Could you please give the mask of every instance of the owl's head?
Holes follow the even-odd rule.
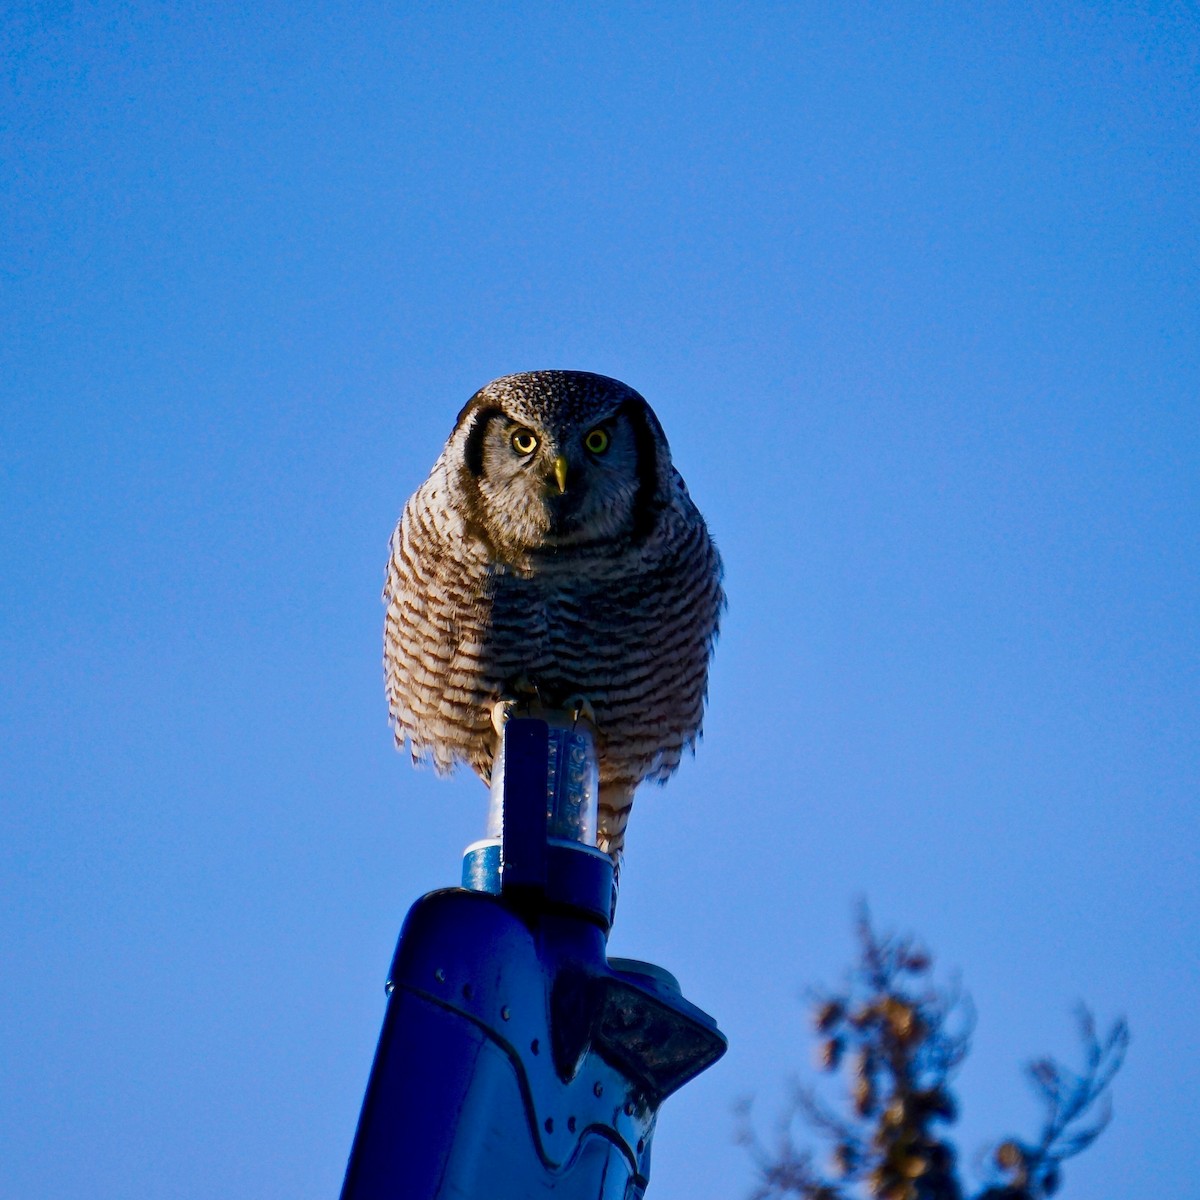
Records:
[[[666,498],[671,474],[669,449],[660,424],[642,396],[619,381],[583,371],[539,371],[501,377],[478,391],[461,411],[451,443],[457,447],[459,485],[470,524],[502,555],[645,536]]]

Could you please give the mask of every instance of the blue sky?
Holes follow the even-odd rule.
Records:
[[[1105,1200],[1186,1195],[1194,1185],[1198,899],[1198,395],[1200,391],[1200,20],[1189,5],[661,5],[215,5],[10,5],[0,22],[0,878],[3,1188],[12,1197],[332,1196],[342,1173],[383,1008],[382,980],[403,912],[421,892],[456,881],[461,850],[481,832],[486,794],[475,780],[416,773],[390,746],[379,661],[386,538],[471,392],[500,373],[555,365],[615,374],[651,400],[725,557],[729,603],[699,756],[634,809],[614,953],[660,961],[730,1035],[728,1058],[666,1105],[655,1144],[655,1200],[738,1198],[751,1186],[730,1106],[751,1091],[768,1136],[791,1075],[810,1070],[804,989],[837,979],[852,953],[852,903],[865,894],[882,925],[919,932],[979,1009],[974,1053],[959,1077],[964,1155],[1036,1121],[1018,1066],[1033,1055],[1075,1053],[1070,1011],[1081,998],[1135,1032],[1110,1132],[1067,1172],[1067,1194]]]

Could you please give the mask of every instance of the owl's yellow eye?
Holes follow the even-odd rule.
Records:
[[[511,443],[514,449],[521,455],[529,455],[533,453],[538,443],[536,436],[528,429],[521,428],[514,431],[511,437]]]
[[[602,428],[595,428],[588,433],[584,439],[585,448],[594,455],[601,455],[609,448],[610,442],[609,434]]]

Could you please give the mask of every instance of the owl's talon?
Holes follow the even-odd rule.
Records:
[[[504,727],[511,714],[512,710],[517,702],[512,699],[502,699],[493,703],[490,710],[491,722],[497,736],[503,737]]]
[[[577,694],[572,696],[566,701],[565,708],[571,713],[573,725],[577,725],[582,718],[595,729],[597,725],[594,709],[589,699],[585,696]]]

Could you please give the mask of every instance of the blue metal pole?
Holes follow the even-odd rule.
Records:
[[[683,998],[672,976],[656,967],[605,955],[613,901],[612,862],[603,851],[559,834],[589,827],[577,804],[587,798],[586,756],[571,729],[525,718],[509,720],[504,734],[501,837],[467,848],[463,887],[435,891],[419,899],[406,917],[389,974],[387,1007],[341,1194],[343,1200],[506,1200],[553,1196],[569,1200],[632,1200],[643,1195],[649,1179],[650,1147],[658,1111],[665,1098],[725,1053],[726,1041],[711,1018]]]

